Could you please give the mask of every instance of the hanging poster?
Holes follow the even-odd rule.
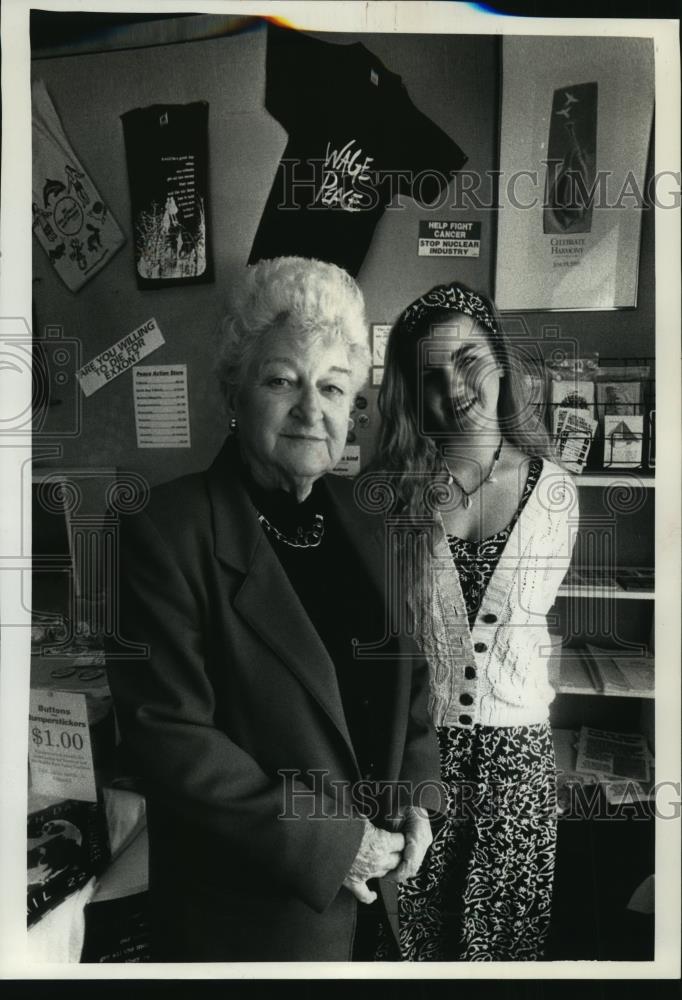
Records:
[[[86,282],[103,268],[125,241],[123,234],[104,201],[71,146],[43,80],[35,80],[32,86],[32,222],[34,235],[46,253],[57,274],[71,291],[78,291]]]
[[[567,44],[565,38],[508,36],[503,39],[502,106],[500,148],[500,200],[495,299],[501,310],[556,310],[625,308],[636,306],[642,206],[646,199],[645,178],[654,103],[654,50],[650,38],[582,38],[579,46]]]
[[[121,116],[124,130],[133,221],[135,266],[138,286],[141,289],[213,281],[213,274],[207,227],[208,197],[208,105],[205,101],[182,105],[156,105],[127,112]]]

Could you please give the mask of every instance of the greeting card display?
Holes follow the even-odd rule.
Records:
[[[636,468],[642,465],[643,425],[644,419],[642,415],[605,414],[604,419],[604,467]]]
[[[554,407],[567,407],[577,409],[583,409],[592,415],[595,395],[595,382],[588,380],[568,377],[560,380],[553,379],[551,385],[551,401]]]
[[[208,105],[205,101],[183,105],[157,105],[130,111],[121,116],[124,130],[133,220],[137,287],[148,288],[213,281],[212,264],[207,228],[208,208]]]
[[[590,416],[589,410],[560,406],[555,409],[554,420],[554,442],[557,454],[562,463],[572,472],[579,473],[584,469],[596,427],[598,422]]]
[[[607,414],[635,415],[641,412],[642,386],[639,381],[615,381],[611,382],[597,382],[597,414],[600,418]]]

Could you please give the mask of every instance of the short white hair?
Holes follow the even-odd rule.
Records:
[[[257,354],[259,339],[275,326],[286,323],[305,337],[325,339],[339,338],[347,350],[351,367],[351,388],[356,393],[366,381],[370,362],[370,353],[363,295],[355,280],[344,270],[331,263],[297,257],[279,257],[260,261],[246,268],[231,297],[231,308],[222,322],[216,369],[226,398],[239,389],[247,367]]]

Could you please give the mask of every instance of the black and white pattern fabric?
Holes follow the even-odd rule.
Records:
[[[448,797],[448,815],[434,831],[434,838],[418,876],[399,887],[402,960],[410,961],[540,961],[550,921],[556,840],[556,789],[553,748],[549,724],[522,727],[474,727],[473,731],[454,727],[438,728],[442,774]],[[388,959],[390,942],[383,939],[376,956],[378,960]]]
[[[472,317],[494,335],[499,333],[496,319],[494,315],[492,305],[488,299],[454,282],[447,285],[438,285],[409,305],[404,311],[399,320],[399,324],[408,332],[420,326],[423,318],[432,310],[442,312],[447,310],[464,314]]]
[[[556,784],[554,751],[548,722],[525,726],[438,727],[442,778],[447,790],[447,813],[434,833],[434,840],[417,877],[399,888],[402,960],[414,961],[535,961],[541,959],[550,919],[556,842]],[[528,475],[515,515],[504,529],[482,540],[469,541],[448,535],[448,542],[460,581],[471,628],[475,622],[485,591],[513,529],[541,475],[544,460],[536,456],[530,460]],[[390,942],[382,938],[376,959],[388,959]]]
[[[458,572],[469,619],[469,625],[473,626],[487,586],[519,516],[539,479],[542,469],[542,458],[535,457],[530,460],[528,475],[516,513],[507,526],[493,535],[481,540],[465,540],[453,535],[448,535],[448,543]]]

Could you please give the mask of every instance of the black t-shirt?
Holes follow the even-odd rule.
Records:
[[[269,25],[266,67],[266,108],[287,130],[289,138],[255,237],[249,262],[285,255],[311,257],[335,263],[357,276],[377,224],[391,198],[398,192],[427,205],[446,189],[451,173],[461,168],[468,158],[453,140],[414,106],[400,77],[390,71],[361,43],[341,45],[315,39],[298,32]]]

